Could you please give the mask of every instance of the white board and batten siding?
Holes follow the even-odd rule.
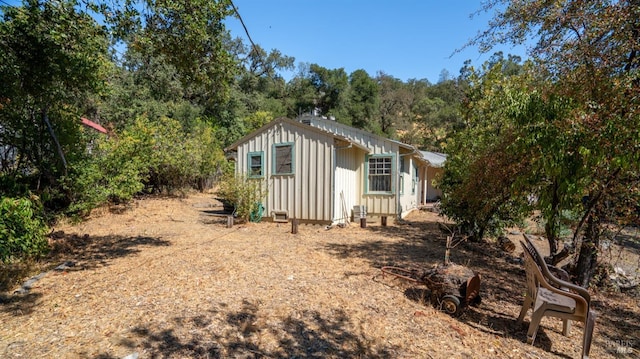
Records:
[[[432,195],[434,189],[425,184],[425,167],[428,163],[412,146],[388,139],[326,119],[312,118],[306,123],[280,118],[244,137],[229,147],[226,151],[235,151],[236,173],[249,174],[249,153],[255,158],[259,155],[263,168],[260,177],[268,194],[263,202],[265,209],[264,216],[272,216],[274,211],[287,213],[288,218],[327,223],[337,223],[349,220],[354,206],[366,206],[367,215],[380,216],[404,216],[422,202],[425,195]],[[368,166],[370,156],[390,157],[392,170],[391,177],[391,192],[368,192],[369,181]],[[278,145],[293,145],[292,174],[274,174],[275,152]],[[405,161],[405,172],[400,174],[400,161]],[[415,178],[415,167],[419,178]]]
[[[358,186],[358,195],[353,197],[347,203],[349,212],[355,205],[365,205],[367,215],[397,215],[398,204],[397,181],[397,175],[399,167],[398,163],[399,143],[330,120],[322,119],[312,119],[309,125],[349,139],[369,149],[370,153],[359,151],[344,152],[337,150],[336,155],[338,164],[348,160],[353,162],[352,166],[357,166],[356,172],[344,173],[339,180],[336,175],[336,198],[340,200],[339,193],[344,188]],[[366,188],[367,175],[365,166],[367,155],[385,155],[392,156],[394,167],[392,179],[392,193],[367,193]],[[352,156],[347,159],[340,156]],[[353,205],[348,204],[353,200]]]
[[[313,130],[302,125],[292,125],[287,122],[282,122],[266,128],[262,132],[255,134],[246,141],[237,145],[237,173],[248,173],[248,153],[263,152],[265,174],[263,178],[264,186],[268,193],[263,203],[265,207],[265,216],[271,216],[274,211],[286,211],[289,218],[295,218],[313,221],[330,222],[333,218],[331,198],[332,194],[332,168],[333,156],[334,139],[332,135]],[[293,174],[278,175],[273,173],[274,163],[274,145],[293,144]]]
[[[335,180],[334,203],[334,217],[333,222],[343,223],[350,220],[351,214],[351,210],[353,206],[361,204],[362,182],[363,171],[362,160],[365,156],[365,152],[363,150],[353,147],[337,146],[335,152]]]
[[[419,177],[419,172],[423,167],[417,162],[413,156],[400,156],[402,162],[403,160],[405,172],[399,172],[398,179],[404,182],[398,186],[399,196],[399,201],[400,209],[399,207],[400,216],[404,218],[408,213],[417,208],[420,201],[421,189]]]

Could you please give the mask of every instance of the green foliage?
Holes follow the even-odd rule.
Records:
[[[310,67],[310,77],[311,83],[316,90],[316,107],[320,109],[321,113],[327,115],[333,115],[339,120],[343,111],[346,91],[348,87],[348,77],[343,68],[337,69],[328,69],[313,63]]]
[[[106,88],[106,79],[112,65],[107,58],[107,37],[101,26],[88,14],[81,11],[78,2],[65,0],[52,2],[27,1],[20,7],[4,7],[0,24],[0,40],[2,47],[0,54],[0,83],[4,84],[0,95],[0,123],[2,127],[0,134],[0,145],[7,146],[15,150],[17,154],[15,162],[1,168],[4,172],[16,177],[19,173],[38,174],[42,186],[55,186],[58,178],[65,170],[64,155],[69,162],[85,150],[78,129],[79,113],[90,95],[103,93]]]
[[[261,202],[267,195],[266,191],[263,187],[262,181],[257,179],[249,179],[242,175],[227,174],[224,179],[220,182],[217,194],[222,201],[234,205],[234,212],[236,216],[245,220],[254,220],[256,213],[260,212],[262,206]]]
[[[135,1],[126,1],[120,13],[128,12],[126,17],[109,17],[123,33],[123,39],[128,42],[128,46],[134,51],[150,55],[172,66],[184,90],[183,94],[204,107],[208,115],[220,115],[219,107],[229,100],[229,90],[237,68],[234,59],[224,47],[226,31],[223,20],[233,14],[231,4],[228,0],[211,1],[207,0],[185,1],[169,1],[165,0],[155,1],[143,1],[144,8],[141,12]]]
[[[467,157],[471,154],[458,147],[454,147],[460,151],[448,157],[444,176],[439,185],[444,194],[441,204],[442,212],[457,222],[465,233],[469,234],[474,240],[480,240],[486,235],[498,235],[506,227],[519,224],[530,211],[530,207],[525,193],[518,190],[517,179],[526,171],[528,163],[510,155],[509,151],[501,144],[486,150],[481,154],[477,154],[472,158]]]
[[[141,54],[131,50],[126,52],[124,67],[116,70],[111,79],[111,90],[106,96],[96,101],[101,105],[90,112],[96,112],[93,116],[107,119],[116,130],[121,130],[134,121],[137,117],[145,115],[152,122],[166,116],[180,121],[186,129],[191,127],[203,113],[203,107],[182,97],[186,90],[177,79],[176,69],[161,58],[154,58],[148,54]]]
[[[374,133],[378,133],[386,131],[391,131],[391,128],[381,128],[380,123],[376,120],[380,117],[378,115],[380,98],[379,89],[376,82],[363,70],[357,70],[350,74],[349,81],[349,89],[348,101],[346,104],[347,112],[351,123],[354,127],[364,129]]]
[[[224,160],[223,154],[210,126],[198,123],[191,132],[184,132],[179,122],[165,118],[159,121],[151,121],[141,116],[116,136],[99,140],[88,157],[74,165],[72,174],[67,179],[67,189],[73,198],[69,211],[81,214],[86,213],[97,206],[109,202],[119,203],[129,201],[136,194],[144,190],[148,192],[171,192],[187,187],[205,188],[218,173]]]
[[[20,198],[2,197],[0,200],[0,261],[6,263],[18,259],[32,258],[40,256],[44,254],[48,251],[48,243],[45,235],[48,229],[41,216],[42,209],[36,198]]]
[[[444,213],[458,222],[464,230],[477,240],[488,234],[497,234],[506,226],[518,224],[530,210],[528,198],[530,193],[522,178],[527,176],[532,159],[516,144],[520,136],[519,130],[515,125],[514,113],[527,106],[527,98],[521,95],[527,92],[527,79],[517,76],[505,77],[502,62],[490,66],[483,74],[472,73],[468,96],[468,101],[464,110],[466,127],[455,134],[447,145],[451,152],[446,164],[444,176],[440,184],[444,196],[441,207]]]
[[[596,266],[599,236],[604,232],[600,227],[613,222],[624,223],[629,219],[618,214],[633,210],[620,188],[637,190],[637,175],[640,162],[640,89],[638,77],[640,53],[637,40],[640,27],[640,8],[636,1],[606,1],[586,2],[533,0],[535,1],[489,1],[485,6],[499,8],[487,31],[478,36],[473,42],[487,48],[498,42],[521,43],[533,34],[536,41],[530,53],[537,62],[537,75],[545,81],[536,86],[544,98],[551,99],[550,104],[566,101],[570,103],[568,110],[554,111],[562,116],[539,122],[529,140],[541,149],[537,169],[543,168],[548,181],[544,186],[547,198],[541,198],[548,208],[543,208],[549,224],[557,228],[559,210],[580,210],[582,214],[574,229],[574,245],[581,244],[575,272],[580,285],[586,285]],[[548,228],[547,234],[555,237],[557,230]]]
[[[269,112],[265,111],[257,111],[243,119],[248,132],[253,131],[265,125],[270,122],[274,119],[273,115]]]
[[[400,137],[406,140],[403,136],[403,132],[410,128],[409,120],[406,116],[410,111],[411,103],[414,98],[415,92],[400,80],[380,72],[376,78],[379,88],[380,99],[379,108],[379,121],[381,130],[386,133],[392,132],[392,129],[400,130]],[[413,143],[408,140],[407,143]]]

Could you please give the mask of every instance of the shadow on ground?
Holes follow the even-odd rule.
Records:
[[[482,279],[481,289],[482,303],[477,307],[468,307],[457,319],[475,329],[489,334],[526,343],[527,321],[521,325],[516,324],[516,318],[511,312],[499,310],[507,306],[519,308],[522,304],[526,278],[523,266],[519,263],[518,259],[503,251],[495,245],[485,242],[463,242],[451,250],[451,261],[468,267],[475,272],[480,274]],[[443,263],[446,246],[446,238],[449,234],[436,223],[405,222],[405,224],[393,227],[369,227],[370,231],[389,237],[390,240],[375,240],[353,244],[337,242],[327,243],[323,249],[341,258],[354,257],[366,259],[371,267],[378,268],[387,265],[409,268],[428,269]],[[407,298],[425,306],[437,307],[430,295],[428,287],[407,283],[407,288],[404,293]],[[554,345],[559,345],[550,339],[546,332],[553,329],[541,327],[537,335],[535,346],[545,351],[563,357],[567,355],[554,351]]]
[[[356,257],[366,259],[372,267],[377,269],[386,266],[396,266],[406,268],[429,269],[442,264],[445,256],[447,232],[436,222],[405,221],[404,224],[392,227],[372,226],[367,229],[373,232],[390,238],[390,240],[374,240],[356,243],[328,242],[322,247],[330,253],[340,258]],[[495,301],[504,301],[518,306],[521,302],[521,297],[524,291],[525,275],[523,267],[514,260],[512,256],[487,243],[462,242],[450,251],[450,260],[455,263],[467,266],[482,277],[482,296],[490,298]]]
[[[142,350],[150,357],[167,358],[190,357],[227,358],[382,358],[393,357],[392,349],[367,339],[364,334],[353,329],[354,325],[343,310],[335,310],[327,317],[316,311],[302,311],[278,320],[269,320],[261,316],[258,305],[245,300],[241,309],[237,311],[229,311],[226,305],[222,304],[205,315],[175,318],[168,328],[161,328],[162,324],[147,326],[140,326],[132,329],[135,339],[120,344],[130,348],[132,353]],[[114,358],[109,354],[102,354],[99,358]]]
[[[615,305],[608,301],[594,300],[592,304],[597,313],[596,324],[597,335],[594,339],[601,342],[601,345],[613,354],[623,354],[630,349],[640,350],[640,340],[637,333],[640,333],[640,314],[624,307]],[[605,327],[598,325],[604,323],[608,323],[612,324]]]
[[[138,247],[153,246],[170,246],[172,242],[158,238],[143,236],[135,236],[131,237],[114,235],[104,236],[90,236],[88,235],[80,236],[73,234],[69,235],[65,234],[57,236],[53,241],[53,249],[49,257],[51,261],[62,261],[71,262],[75,265],[67,269],[70,271],[75,270],[85,270],[108,265],[111,260],[127,256],[134,255],[142,250]]]
[[[339,242],[328,242],[323,246],[325,250],[340,258],[347,258],[351,257],[368,259],[372,267],[379,268],[383,266],[413,266],[418,265],[422,267],[426,266],[430,267],[443,260],[446,240],[446,235],[439,227],[437,223],[431,222],[414,222],[404,221],[402,225],[388,227],[378,226],[367,226],[367,231],[386,237],[393,238],[393,240],[371,240],[354,244]]]
[[[80,236],[73,234],[69,235],[58,233],[52,240],[52,251],[42,260],[36,264],[32,263],[24,266],[18,264],[4,265],[0,268],[3,272],[0,298],[0,311],[21,315],[29,314],[37,305],[42,294],[30,292],[31,287],[37,286],[37,282],[48,271],[75,271],[107,266],[111,260],[136,254],[141,251],[140,247],[151,246],[168,246],[172,244],[168,241],[158,238],[137,236],[133,237],[115,236]],[[14,288],[16,283],[23,283],[21,287],[13,293],[7,293]],[[11,271],[4,272],[5,268],[18,268]]]
[[[482,277],[481,295],[484,302],[477,307],[469,307],[456,319],[475,329],[489,334],[526,343],[526,335],[531,311],[522,325],[516,324],[517,314],[501,309],[507,307],[521,309],[525,287],[525,271],[519,259],[490,243],[484,242],[464,242],[450,252],[452,262],[467,266]],[[389,240],[374,240],[352,244],[340,242],[325,243],[324,249],[330,253],[341,258],[354,257],[366,259],[373,268],[390,265],[408,268],[429,269],[443,262],[448,232],[440,229],[437,223],[406,222],[405,224],[392,227],[368,227],[369,231],[389,237]],[[604,301],[594,300],[593,305],[599,315],[597,321],[594,342],[613,354],[618,354],[622,350],[636,350],[640,343],[631,333],[640,333],[640,315],[629,308],[620,307]],[[559,345],[563,346],[570,345],[577,350],[582,347],[582,324],[577,324],[572,331],[578,331],[577,341],[575,335],[569,340],[547,325],[542,325],[539,329],[534,346],[548,353],[561,357],[570,358],[566,353],[558,351]],[[408,282],[405,296],[409,299],[425,306],[434,306],[428,288]],[[635,249],[635,242],[626,246]],[[558,340],[568,340],[571,342],[563,342]]]
[[[43,294],[39,293],[28,293],[26,294],[18,295],[0,294],[0,311],[11,314],[16,316],[20,316],[25,315],[32,313],[37,306]]]

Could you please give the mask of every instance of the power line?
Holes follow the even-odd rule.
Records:
[[[255,52],[256,51],[257,52],[256,46],[252,39],[244,22],[236,7],[233,2],[234,1],[230,1],[230,3],[242,26]]]
[[[266,63],[257,48],[257,47],[253,41],[245,24],[242,18],[233,1],[229,1],[242,26],[244,30],[246,35],[252,46],[253,50],[264,68],[266,69]]]

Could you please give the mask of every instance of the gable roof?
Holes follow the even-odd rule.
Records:
[[[433,167],[438,168],[443,167],[446,159],[446,154],[428,151],[422,151],[411,145],[395,140],[387,138],[331,120],[322,118],[315,116],[306,116],[302,122],[284,117],[280,117],[249,133],[225,148],[225,152],[236,150],[242,144],[261,133],[278,125],[284,124],[299,128],[304,131],[310,131],[330,136],[369,153],[372,151],[362,139],[368,137],[397,144],[400,147],[415,155],[416,159]],[[352,137],[345,135],[349,133],[355,133],[363,137],[361,138]],[[328,130],[318,127],[320,124],[330,130]]]
[[[343,136],[311,126],[305,124],[285,117],[280,117],[249,133],[225,148],[224,149],[225,152],[236,150],[242,144],[250,140],[250,139],[267,130],[281,124],[286,124],[290,126],[297,127],[304,131],[310,131],[333,137],[335,139],[345,142],[366,152],[370,152],[370,149],[353,140]]]
[[[367,131],[350,126],[331,120],[316,116],[310,116],[304,119],[313,127],[324,126],[331,128],[337,132],[347,132],[356,133],[364,137],[368,137],[377,139],[383,141],[387,141],[399,145],[400,147],[414,151],[417,151],[417,149],[411,145],[395,140],[385,137],[377,135]],[[353,141],[360,142],[358,138],[352,138],[350,137]],[[361,145],[366,146],[366,143],[361,143]]]

